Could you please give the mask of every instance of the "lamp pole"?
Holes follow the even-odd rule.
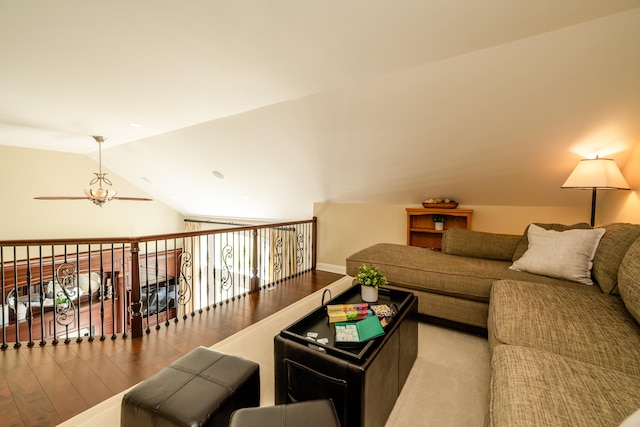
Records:
[[[591,212],[590,225],[593,227],[595,224],[595,220],[596,200],[597,190],[594,186],[594,188],[592,188],[592,193]]]

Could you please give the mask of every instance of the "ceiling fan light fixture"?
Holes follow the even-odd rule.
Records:
[[[95,177],[90,181],[89,186],[98,185],[98,188],[91,188],[83,190],[86,197],[69,196],[69,197],[60,196],[46,197],[35,197],[35,199],[44,200],[65,200],[88,199],[93,203],[101,207],[108,202],[114,199],[137,201],[152,201],[152,199],[140,197],[116,197],[117,191],[103,188],[103,184],[110,186],[112,185],[111,181],[106,177],[107,174],[102,172],[101,144],[105,141],[106,138],[102,136],[93,136],[94,140],[99,144],[99,173],[94,173]]]
[[[101,206],[110,201],[116,196],[117,191],[105,189],[103,187],[103,183],[107,185],[112,185],[111,181],[106,178],[106,173],[102,173],[102,166],[101,147],[106,138],[102,136],[93,136],[94,140],[99,144],[99,172],[94,174],[97,176],[88,184],[91,185],[98,184],[98,189],[85,189],[84,192],[87,197],[96,205]]]
[[[117,191],[113,190],[112,191],[101,188],[96,189],[85,189],[84,192],[87,197],[96,205],[101,206],[110,201],[117,195]]]

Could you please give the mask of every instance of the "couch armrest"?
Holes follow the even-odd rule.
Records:
[[[447,254],[479,258],[509,261],[511,261],[515,251],[522,239],[521,235],[491,233],[474,231],[460,228],[451,228],[444,233],[442,241],[442,252]]]

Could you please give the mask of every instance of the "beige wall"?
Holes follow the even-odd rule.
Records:
[[[609,190],[598,192],[597,201],[597,223],[619,222],[640,223],[640,144],[636,144],[634,151],[621,170],[629,185],[632,191]]]
[[[35,195],[81,195],[97,168],[97,163],[85,156],[4,146],[0,146],[0,204],[2,211],[0,226],[0,240],[18,239],[123,236],[132,237],[183,231],[183,215],[158,202],[112,202],[101,208],[86,201],[33,201]],[[357,204],[315,203],[314,215],[318,217],[318,263],[343,267],[345,258],[359,249],[378,242],[406,243],[406,207],[421,207],[416,204]],[[472,225],[473,230],[519,234],[529,222],[553,222],[572,223],[589,220],[590,193],[583,191],[584,208],[460,205],[474,210]],[[599,191],[596,223],[605,223],[614,221],[640,223],[640,146],[638,146],[622,170],[633,191]],[[147,196],[116,175],[108,174],[121,195]]]
[[[183,216],[160,202],[139,202],[113,201],[100,208],[86,200],[68,201],[47,201],[33,200],[33,196],[81,196],[98,169],[98,163],[83,155],[5,146],[0,146],[0,204],[2,215],[0,223],[0,240],[58,238],[105,237],[133,237],[182,231],[184,227]],[[149,197],[120,177],[104,169],[120,196]]]
[[[314,207],[314,215],[318,217],[318,263],[330,269],[335,266],[344,267],[346,257],[356,251],[375,243],[382,242],[406,244],[406,207],[422,207],[418,205],[383,205],[316,203]],[[590,222],[591,191],[567,190],[562,191],[579,193],[584,202],[582,207],[485,206],[479,205],[459,205],[460,208],[473,209],[472,230],[516,234],[521,234],[528,223],[535,222],[554,222],[570,224],[578,222]],[[636,146],[630,157],[621,170],[632,191],[610,190],[599,190],[597,200],[596,224],[604,224],[612,222],[626,222],[640,224],[640,144]]]
[[[356,251],[373,244],[381,242],[406,244],[406,208],[417,208],[421,205],[376,205],[354,204],[316,203],[314,207],[314,214],[318,219],[318,263],[326,267],[345,266],[345,258]],[[459,205],[459,208],[473,209],[472,230],[514,234],[521,234],[528,223],[535,222],[555,222],[571,224],[578,222],[589,222],[590,202],[589,194],[585,193],[585,208],[547,207]]]

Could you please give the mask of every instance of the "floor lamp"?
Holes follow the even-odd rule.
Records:
[[[592,190],[591,217],[590,223],[593,227],[595,223],[596,195],[598,189],[615,189],[630,190],[630,188],[618,167],[613,159],[609,159],[596,157],[595,159],[582,159],[561,187],[562,188],[585,189]]]

